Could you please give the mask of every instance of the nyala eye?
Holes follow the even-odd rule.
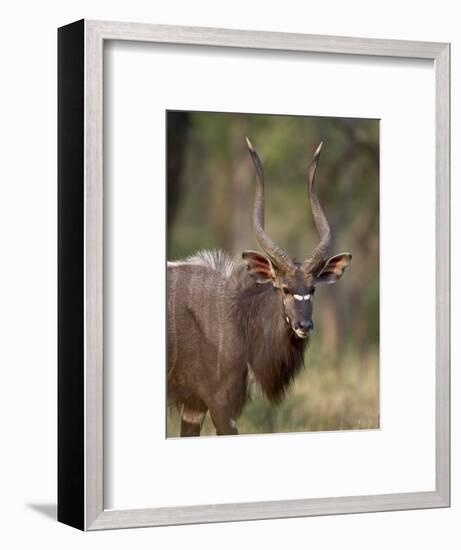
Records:
[[[290,292],[288,288],[286,287],[282,287],[282,289],[285,295],[286,294],[290,294]]]

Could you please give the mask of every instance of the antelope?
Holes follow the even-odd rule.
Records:
[[[314,327],[312,317],[315,288],[318,283],[335,283],[342,275],[351,260],[351,254],[343,253],[332,256],[328,254],[331,243],[331,230],[318,198],[314,183],[315,175],[322,147],[320,143],[307,170],[307,190],[314,222],[320,238],[319,242],[303,263],[291,259],[287,253],[274,243],[264,229],[264,174],[261,160],[251,142],[246,137],[247,145],[256,171],[256,188],[253,211],[253,226],[257,241],[263,252],[250,250],[244,251],[241,258],[232,257],[221,251],[202,251],[183,261],[167,262],[168,338],[167,392],[169,404],[176,406],[181,416],[181,437],[199,436],[205,417],[208,411],[218,436],[239,434],[236,422],[250,396],[249,389],[255,382],[271,403],[278,404],[304,363],[304,355],[310,334]]]

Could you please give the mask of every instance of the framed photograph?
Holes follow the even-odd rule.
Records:
[[[306,35],[82,20],[58,29],[59,351],[58,394],[58,520],[83,530],[91,530],[443,507],[450,503],[450,316],[449,44]]]
[[[209,112],[168,111],[166,115],[167,141],[167,285],[167,352],[167,436],[251,434],[366,429],[379,429],[379,120],[375,119]],[[352,259],[349,252],[334,254],[331,250],[351,243],[355,258],[364,269],[352,271],[337,289],[329,286],[339,281]],[[265,217],[282,242],[290,243],[290,254],[276,243],[260,221]],[[264,145],[267,186],[262,160],[245,133]],[[316,190],[331,181],[341,187],[330,188],[321,204]],[[317,168],[321,156],[329,159],[329,175]],[[260,196],[267,187],[267,206]],[[309,231],[308,216],[315,222]],[[278,186],[269,185],[273,178]]]

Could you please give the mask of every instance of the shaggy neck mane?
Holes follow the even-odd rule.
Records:
[[[296,374],[304,364],[304,354],[308,339],[297,338],[290,326],[285,321],[282,309],[279,293],[271,284],[263,284],[253,283],[239,290],[236,312],[241,329],[245,339],[246,360],[263,392],[271,402],[279,403]]]

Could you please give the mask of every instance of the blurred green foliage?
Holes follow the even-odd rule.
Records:
[[[259,250],[252,229],[252,212],[255,174],[245,143],[245,136],[249,137],[263,161],[266,178],[266,232],[295,259],[303,260],[319,240],[313,224],[307,196],[306,177],[307,167],[320,141],[324,142],[316,179],[319,196],[333,231],[333,253],[351,252],[353,259],[343,278],[335,285],[318,286],[314,310],[315,329],[306,356],[306,367],[279,408],[270,405],[260,396],[255,396],[244,412],[238,424],[241,433],[255,433],[370,428],[379,427],[379,386],[378,363],[379,335],[379,120],[369,119],[191,112],[170,111],[167,115],[168,147],[168,259],[184,258],[203,248],[220,249],[239,255],[246,249]],[[168,435],[178,435],[178,420],[173,413],[168,422]],[[205,433],[214,433],[208,420],[204,427]]]

